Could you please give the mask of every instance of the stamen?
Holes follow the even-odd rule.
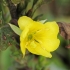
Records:
[[[38,41],[34,39],[38,44],[39,42]]]

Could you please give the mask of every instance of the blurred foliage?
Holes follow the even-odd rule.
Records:
[[[27,51],[26,55],[23,59],[22,55],[21,50],[20,52],[19,41],[19,36],[16,35],[11,29],[8,24],[10,21],[11,20],[17,19],[15,20],[17,21],[19,17],[25,15],[30,17],[34,19],[34,20],[38,20],[47,18],[47,21],[51,21],[54,20],[64,22],[70,22],[70,0],[0,0],[0,66],[2,69],[0,70],[69,70],[70,68],[70,49],[67,49],[66,46],[68,45],[68,41],[64,39],[59,35],[58,36],[58,37],[60,40],[61,41],[60,46],[53,54],[53,57],[50,59],[46,58],[42,56],[40,56],[34,55],[30,53]],[[14,23],[11,23],[16,25],[18,24],[14,21]]]
[[[1,20],[0,25],[0,49],[2,50],[3,49],[7,49],[5,48],[12,46],[10,45],[15,45],[16,41],[15,43],[14,34],[14,33],[11,29],[7,23],[9,23],[9,22],[11,18],[9,10],[5,1],[1,1],[0,4],[1,5],[0,8],[1,9],[0,14],[0,22]]]
[[[1,66],[0,70],[1,69],[2,70],[8,70],[8,69],[12,64],[13,60],[10,55],[11,54],[10,47],[8,48],[4,51],[1,52],[0,55],[1,53],[0,57],[1,61],[0,60]]]

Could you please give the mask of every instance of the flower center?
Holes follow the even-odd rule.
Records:
[[[29,34],[28,36],[28,40],[31,40],[33,38],[32,34]]]

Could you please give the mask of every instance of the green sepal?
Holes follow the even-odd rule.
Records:
[[[16,26],[12,24],[8,23],[14,32],[18,35],[20,35],[22,31],[20,30],[21,29]]]

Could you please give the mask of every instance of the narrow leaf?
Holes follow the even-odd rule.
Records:
[[[18,35],[20,35],[22,31],[16,26],[12,24],[9,23],[10,26],[14,32]]]
[[[40,22],[44,24],[47,20],[46,18],[45,20],[41,20]]]
[[[33,19],[36,20],[36,21],[43,16],[43,14],[41,14],[37,16]]]

